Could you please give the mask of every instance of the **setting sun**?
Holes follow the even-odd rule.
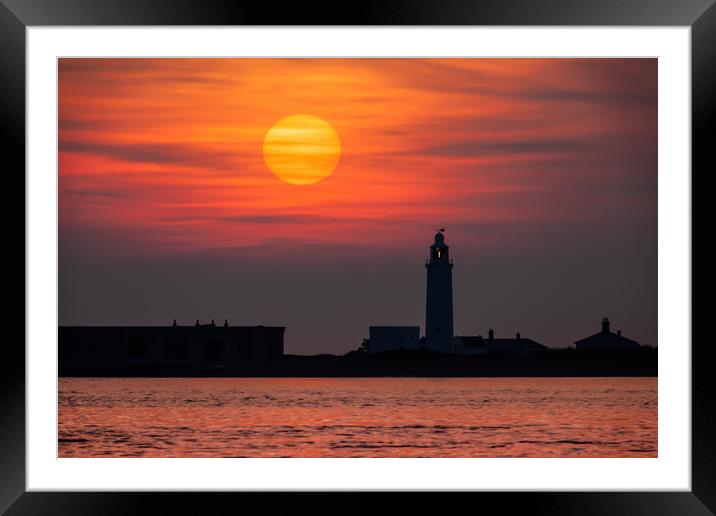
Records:
[[[329,176],[335,169],[341,154],[341,144],[337,132],[328,122],[319,117],[305,114],[297,114],[281,118],[266,134],[263,145],[263,155],[269,169],[278,177],[289,184],[300,185],[314,184]]]

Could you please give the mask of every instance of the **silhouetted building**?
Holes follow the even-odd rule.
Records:
[[[610,322],[608,317],[604,317],[602,321],[602,330],[598,333],[575,342],[576,350],[604,351],[620,351],[640,349],[639,343],[635,341],[622,336],[619,330],[616,334],[610,330]]]
[[[523,338],[519,332],[516,333],[515,338],[495,338],[494,330],[490,329],[488,333],[487,346],[489,353],[494,354],[501,354],[516,355],[540,353],[547,350],[547,347],[529,338]]]
[[[454,353],[470,355],[484,355],[488,354],[488,348],[486,343],[482,336],[478,335],[479,336],[455,336],[454,338],[452,352]]]
[[[377,353],[386,351],[403,350],[415,350],[420,348],[420,328],[417,326],[369,326],[369,339],[368,348],[370,353]]]
[[[453,345],[453,313],[452,272],[453,264],[449,257],[449,246],[444,243],[444,229],[440,229],[434,237],[434,242],[430,247],[430,256],[426,264],[427,273],[425,334],[427,348],[432,351],[450,351]]]
[[[212,324],[199,324],[198,319],[194,326],[177,326],[176,321],[170,326],[59,326],[58,331],[59,364],[61,369],[86,368],[159,367],[225,367],[248,360],[265,360],[282,358],[285,327],[245,326],[228,326],[228,321],[222,326],[216,326],[212,320]]]

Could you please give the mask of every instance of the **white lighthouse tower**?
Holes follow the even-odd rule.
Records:
[[[426,306],[426,320],[425,331],[426,345],[429,350],[446,352],[451,350],[453,339],[453,317],[452,274],[453,264],[449,257],[449,246],[444,243],[444,229],[440,229],[434,237],[435,241],[430,247],[430,257],[426,264],[427,273]]]

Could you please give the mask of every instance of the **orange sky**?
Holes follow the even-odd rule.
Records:
[[[60,324],[163,324],[175,318],[192,324],[196,317],[260,324],[286,324],[288,351],[346,351],[359,343],[369,324],[424,324],[424,259],[436,228],[444,226],[455,264],[455,331],[486,334],[489,324],[501,335],[518,331],[546,344],[565,345],[589,333],[607,315],[631,338],[656,345],[657,133],[657,59],[59,59],[59,179]],[[278,179],[267,167],[262,155],[264,135],[279,120],[293,114],[312,114],[329,122],[339,135],[343,151],[333,174],[314,185],[292,185]]]
[[[656,92],[644,89],[643,81],[657,70],[648,60],[613,60],[590,66],[589,60],[523,59],[346,59],[61,59],[59,69],[60,222],[63,227],[116,229],[139,242],[150,242],[154,252],[240,247],[270,241],[297,240],[352,244],[374,242],[399,244],[436,225],[456,227],[476,221],[549,220],[565,216],[563,209],[493,202],[512,193],[516,201],[530,191],[553,187],[551,163],[579,152],[589,153],[592,139],[642,137],[644,129],[643,101]],[[283,183],[267,170],[261,151],[264,134],[278,119],[297,112],[321,116],[336,128],[344,148],[338,167],[331,177],[315,185],[299,187]]]

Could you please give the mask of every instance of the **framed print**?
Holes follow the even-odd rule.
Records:
[[[550,513],[709,513],[714,510],[713,403],[707,393],[713,350],[692,337],[692,237],[693,169],[714,168],[707,128],[713,113],[714,2],[578,5],[556,1],[541,5],[451,2],[423,6],[363,4],[348,16],[294,9],[278,12],[227,3],[94,4],[80,1],[33,3],[2,0],[3,120],[8,124],[7,152],[26,173],[26,332],[23,345],[9,346],[3,403],[3,508],[12,513],[140,511],[148,498],[193,513],[224,491],[472,491],[516,513],[522,504]],[[353,511],[370,510],[380,499],[351,494]],[[136,491],[208,491],[193,497]]]

